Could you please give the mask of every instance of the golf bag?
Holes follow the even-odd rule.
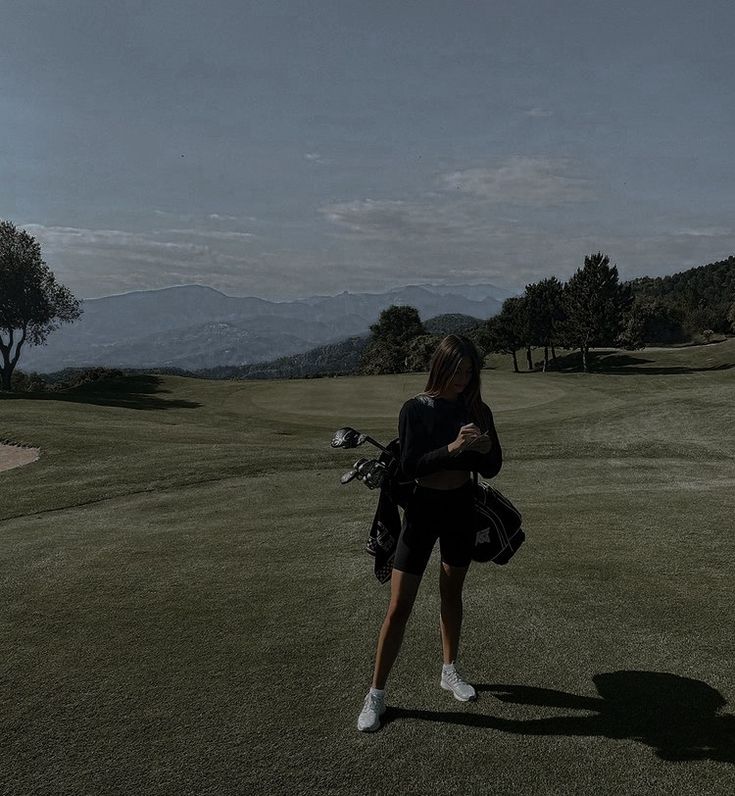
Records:
[[[506,564],[518,549],[525,539],[525,534],[521,527],[522,517],[517,508],[502,493],[485,482],[478,481],[478,476],[475,471],[474,478],[475,502],[477,522],[476,529],[476,538],[472,557],[474,561],[482,562],[489,561],[499,565]]]
[[[395,437],[382,451],[377,461],[385,466],[385,474],[380,485],[380,496],[366,545],[366,551],[375,558],[375,575],[383,583],[390,578],[393,556],[401,528],[398,507],[405,508],[416,486],[416,482],[406,478],[400,467],[400,439]],[[525,540],[525,534],[521,527],[522,517],[517,508],[498,490],[478,478],[476,471],[474,477],[474,493],[476,512],[475,542],[472,559],[479,562],[491,561],[499,565],[506,564]]]

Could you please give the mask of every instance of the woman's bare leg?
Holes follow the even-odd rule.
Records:
[[[391,596],[386,615],[379,634],[372,687],[378,689],[384,689],[389,673],[398,654],[403,638],[406,625],[410,616],[415,599],[421,580],[421,576],[393,569],[391,579]]]
[[[463,615],[462,592],[464,580],[469,567],[453,567],[441,561],[440,568],[440,590],[441,600],[440,623],[444,663],[449,664],[456,660],[460,636]]]

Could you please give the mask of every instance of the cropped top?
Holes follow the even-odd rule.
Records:
[[[442,470],[459,470],[476,471],[486,478],[491,478],[497,475],[502,465],[502,451],[490,410],[486,407],[490,417],[490,429],[480,428],[482,432],[488,431],[492,444],[491,449],[486,453],[470,450],[449,452],[448,445],[457,438],[461,426],[472,422],[461,395],[454,401],[420,394],[404,402],[399,414],[399,433],[401,457],[401,468],[406,477],[413,479]]]

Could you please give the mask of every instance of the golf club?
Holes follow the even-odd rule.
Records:
[[[353,468],[343,474],[340,478],[341,484],[346,484],[357,477],[358,473],[358,466],[363,462],[368,460],[361,459],[356,462]]]
[[[364,482],[366,486],[371,489],[379,488],[386,476],[387,468],[383,463],[373,459],[365,461],[357,468],[358,472],[357,477]]]
[[[389,452],[386,448],[368,435],[360,432],[353,428],[349,427],[344,427],[337,430],[334,434],[331,442],[331,446],[337,448],[352,448],[357,447],[365,442],[367,442],[384,451]]]
[[[331,447],[349,448],[353,448],[363,444],[365,440],[365,436],[353,428],[349,427],[345,427],[336,431],[333,436],[331,443]]]

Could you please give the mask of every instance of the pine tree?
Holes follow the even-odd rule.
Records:
[[[564,323],[565,335],[571,346],[581,350],[583,370],[587,373],[589,348],[595,346],[614,345],[622,328],[624,313],[632,300],[629,287],[619,283],[617,267],[609,265],[609,257],[600,252],[585,257],[584,267],[577,270],[564,287],[564,306],[566,317]]]
[[[564,319],[563,294],[563,287],[560,281],[555,277],[550,277],[539,282],[527,285],[525,295],[531,340],[534,345],[543,346],[544,350],[544,360],[543,371],[548,370],[549,349],[553,347],[554,337],[558,326]],[[556,359],[554,350],[554,361]]]
[[[487,339],[490,350],[500,353],[512,354],[514,371],[519,372],[517,356],[518,349],[524,347],[528,338],[526,300],[522,297],[513,297],[505,300],[500,313],[487,321]]]

